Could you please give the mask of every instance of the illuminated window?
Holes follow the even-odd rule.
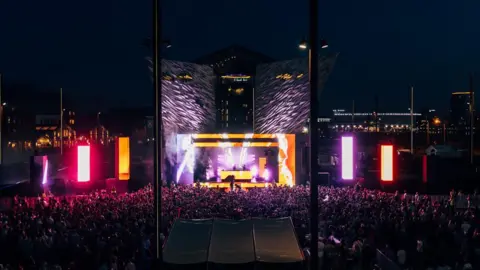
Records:
[[[236,90],[235,88],[235,93],[238,95],[243,94],[244,90],[244,88],[237,88]]]
[[[243,107],[246,108],[248,107],[248,104],[243,104]]]

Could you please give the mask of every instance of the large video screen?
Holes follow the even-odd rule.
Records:
[[[177,138],[177,163],[176,183],[181,184],[190,184],[195,181],[210,182],[218,182],[231,181],[232,176],[236,182],[267,183],[276,183],[282,185],[293,185],[295,181],[295,135],[285,134],[198,134],[194,135],[180,134]]]

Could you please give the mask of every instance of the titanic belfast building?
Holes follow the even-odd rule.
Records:
[[[253,133],[255,97],[255,87],[257,75],[257,65],[274,62],[272,58],[240,46],[230,46],[202,57],[193,62],[197,64],[208,66],[212,68],[215,74],[215,83],[216,127],[218,132],[227,133]]]
[[[263,167],[271,176],[260,176],[263,180],[272,178],[287,183],[293,183],[304,176],[295,174],[306,171],[306,151],[305,136],[294,134],[301,134],[308,120],[310,101],[309,89],[308,57],[282,61],[276,61],[269,57],[238,46],[232,46],[200,58],[191,63],[167,60],[162,60],[162,95],[163,151],[165,160],[166,174],[179,183],[189,183],[196,179],[221,178],[222,170],[218,171],[221,164],[230,164],[224,168],[243,168],[245,175],[258,175]],[[333,66],[337,56],[332,54],[321,56],[313,60],[319,61],[320,92]],[[237,175],[239,170],[234,170]]]

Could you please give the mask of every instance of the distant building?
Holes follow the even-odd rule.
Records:
[[[401,132],[410,131],[411,120],[411,116],[410,112],[355,112],[352,116],[352,112],[348,112],[343,109],[335,109],[333,112],[331,126],[335,131],[367,131],[374,132],[377,127],[379,132]],[[418,113],[413,113],[415,123],[422,114]]]
[[[471,99],[470,92],[455,92],[451,94],[450,105],[450,123],[458,129],[460,130],[464,129],[469,126],[470,112],[470,105]]]
[[[69,124],[64,121],[63,126],[63,135],[62,134],[62,129],[60,121],[60,116],[57,114],[45,114],[41,115],[36,115],[35,120],[36,139],[35,148],[59,148],[61,145],[61,137],[63,136],[63,142],[64,147],[73,147],[76,143],[76,131]],[[67,109],[67,114],[69,112]]]
[[[200,58],[193,62],[198,64],[207,65],[213,68],[216,76],[215,95],[215,100],[217,112],[216,117],[217,130],[224,132],[236,132],[245,133],[253,131],[255,81],[257,65],[264,63],[273,62],[272,58],[240,46],[231,46]]]

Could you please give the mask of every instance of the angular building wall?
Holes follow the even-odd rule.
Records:
[[[214,89],[215,76],[211,67],[204,65],[200,65],[191,63],[167,60],[162,60],[162,117],[165,134],[178,133],[196,133],[207,132],[215,126],[216,115]]]
[[[308,58],[302,58],[290,60],[258,65],[255,91],[255,103],[254,126],[255,133],[276,133],[293,134],[301,132],[308,119],[310,102],[309,87]],[[337,55],[320,56],[318,59],[319,63],[319,90],[320,92],[334,65]]]

